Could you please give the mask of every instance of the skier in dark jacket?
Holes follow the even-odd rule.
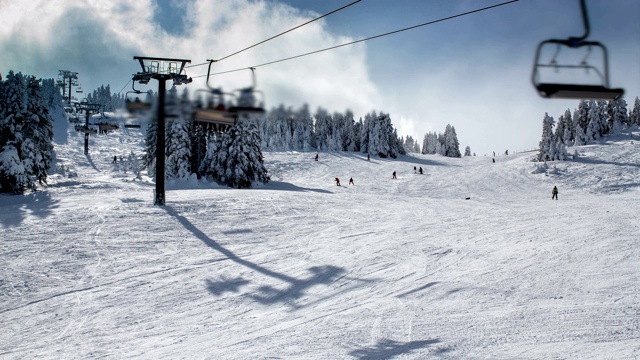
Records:
[[[423,170],[421,166],[419,169],[419,174],[423,174]]]
[[[396,176],[396,172],[395,170],[392,174],[392,179],[397,179]]]
[[[354,178],[350,178],[349,183],[349,185],[355,185],[353,179]]]
[[[555,197],[556,200],[558,200],[558,190],[556,186],[555,185],[552,191],[552,201]]]
[[[335,181],[337,186],[341,186],[340,183],[339,177],[338,179],[336,176]]]

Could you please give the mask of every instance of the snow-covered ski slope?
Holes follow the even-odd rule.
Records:
[[[448,158],[426,155],[370,160],[358,153],[323,153],[314,161],[315,153],[265,152],[265,161],[274,181],[251,190],[236,190],[196,181],[167,184],[167,206],[152,206],[154,184],[147,178],[138,180],[123,171],[125,164],[111,164],[113,155],[142,154],[142,136],[137,129],[123,129],[90,138],[89,157],[83,154],[83,136],[70,130],[67,143],[56,147],[58,161],[74,176],[52,175],[48,189],[24,196],[0,195],[0,325],[0,358],[5,359],[549,359],[629,359],[640,358],[640,131],[636,128],[619,137],[577,149],[577,161],[549,163],[546,170],[529,161],[533,153],[491,157]],[[559,187],[559,201],[551,201],[552,186]],[[413,166],[424,168],[425,175],[414,174]],[[333,178],[339,177],[343,186],[337,188]],[[346,185],[352,176],[356,186]]]

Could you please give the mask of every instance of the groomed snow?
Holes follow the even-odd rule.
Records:
[[[46,190],[22,196],[0,195],[0,325],[0,358],[5,359],[392,359],[631,359],[640,357],[640,221],[640,130],[601,143],[577,148],[577,161],[549,163],[547,169],[529,161],[535,153],[490,157],[446,158],[429,154],[367,161],[361,153],[320,153],[319,162],[313,161],[315,153],[264,152],[273,182],[248,190],[235,190],[202,181],[167,182],[167,207],[152,206],[154,184],[151,179],[134,180],[123,163],[111,164],[113,155],[142,154],[143,137],[138,129],[122,129],[90,138],[89,157],[83,154],[83,136],[70,128],[66,143],[56,146],[58,165],[65,164],[65,174],[51,175]],[[551,201],[552,186],[559,187],[559,201]],[[414,174],[413,166],[424,168],[425,175]],[[334,185],[335,176],[340,178],[342,187]],[[346,184],[352,176],[356,186]]]

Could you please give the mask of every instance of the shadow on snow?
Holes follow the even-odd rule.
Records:
[[[429,346],[441,342],[437,339],[417,341],[412,341],[404,343],[388,339],[381,339],[374,347],[355,350],[351,351],[349,354],[357,359],[377,360],[390,359],[403,354],[408,354],[415,350],[428,347]],[[445,349],[438,349],[437,352],[442,353],[448,351]]]
[[[53,200],[50,193],[45,191],[40,191],[22,195],[0,195],[0,206],[2,210],[0,213],[0,223],[4,227],[18,226],[23,222],[27,215],[32,215],[41,218],[46,218],[51,215],[53,210],[59,206],[59,200]]]
[[[305,305],[295,303],[305,295],[305,291],[316,285],[327,285],[346,277],[346,269],[331,265],[315,266],[308,269],[310,275],[304,278],[297,278],[271,270],[237,256],[233,252],[217,243],[194,225],[185,217],[179,214],[176,210],[169,206],[164,206],[163,209],[171,216],[177,219],[186,229],[212,249],[217,251],[236,263],[269,277],[280,280],[285,283],[286,287],[281,289],[271,286],[262,286],[258,288],[259,293],[249,297],[263,304],[270,304],[281,303],[289,305],[294,309],[299,309],[321,300],[317,300]],[[251,281],[241,278],[229,279],[223,278],[219,280],[206,280],[206,286],[208,291],[217,297],[225,292],[239,292],[241,287],[248,285]],[[375,280],[356,279],[348,278],[356,284],[343,288],[339,293],[351,290]]]

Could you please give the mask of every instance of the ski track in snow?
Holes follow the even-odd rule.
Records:
[[[487,359],[630,359],[640,357],[640,263],[638,210],[640,203],[640,147],[637,128],[620,137],[577,148],[579,155],[575,161],[551,163],[544,173],[534,173],[538,165],[529,161],[533,153],[491,157],[448,158],[426,155],[405,156],[398,159],[370,159],[358,153],[321,153],[317,163],[312,152],[264,152],[273,182],[248,190],[236,190],[205,182],[167,182],[167,206],[152,206],[153,180],[124,172],[122,162],[131,151],[141,156],[143,137],[139,130],[122,128],[90,139],[89,156],[83,154],[83,137],[70,130],[67,144],[56,146],[57,160],[79,176],[51,175],[48,189],[23,196],[0,195],[1,256],[0,301],[0,359],[114,358],[172,359],[191,358],[222,359]],[[550,200],[553,184],[560,188],[560,201]],[[423,167],[425,175],[413,174],[413,166]],[[115,154],[122,160],[118,165],[110,162]],[[334,178],[339,177],[344,185],[335,187]],[[356,185],[345,185],[352,176]]]

